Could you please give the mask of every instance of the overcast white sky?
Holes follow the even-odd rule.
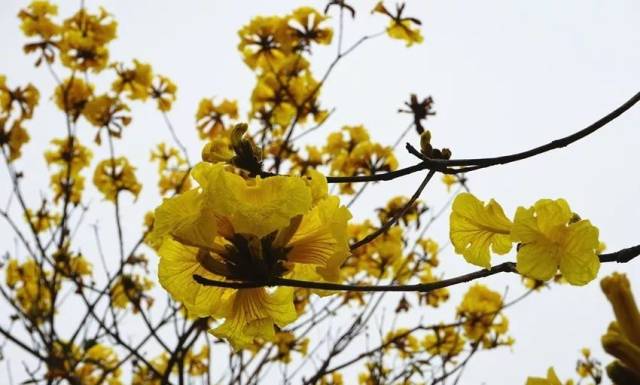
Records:
[[[337,108],[324,130],[308,140],[323,140],[325,134],[347,124],[364,124],[378,141],[391,143],[408,122],[408,116],[395,113],[411,92],[435,97],[437,114],[428,125],[437,146],[449,146],[456,157],[492,156],[527,149],[578,130],[605,115],[640,90],[640,3],[634,0],[440,1],[408,1],[407,12],[423,21],[424,44],[407,49],[402,42],[383,37],[367,43],[339,64],[322,93],[323,106]],[[102,4],[119,20],[119,39],[112,44],[112,57],[126,62],[134,58],[154,64],[154,70],[170,77],[179,85],[179,99],[170,115],[193,158],[197,158],[201,147],[195,136],[194,113],[200,98],[210,96],[238,98],[244,114],[254,78],[236,53],[237,31],[251,16],[286,13],[301,5],[325,6],[323,1],[219,1],[87,1],[87,5]],[[639,218],[640,183],[636,167],[640,164],[640,105],[574,146],[515,164],[488,169],[470,175],[470,188],[481,199],[496,198],[511,216],[518,205],[529,205],[541,198],[566,198],[574,210],[597,225],[610,251],[640,243]],[[560,287],[538,294],[508,311],[516,346],[477,356],[466,371],[465,384],[521,384],[527,375],[544,374],[548,366],[554,365],[562,379],[574,374],[574,362],[583,346],[591,347],[602,361],[609,361],[599,347],[599,339],[613,316],[596,280],[584,288]],[[52,136],[63,135],[63,119],[49,103],[53,81],[45,70],[32,67],[34,59],[20,54],[25,40],[19,32],[16,13],[29,2],[2,0],[0,7],[0,71],[12,86],[32,81],[44,91],[36,119],[29,125],[32,141],[20,166],[41,183],[29,190],[34,201],[47,188],[46,169],[40,153]],[[150,105],[137,107],[129,135],[120,146],[141,169],[140,179],[151,178],[147,148],[168,137],[161,118]],[[420,181],[415,175],[370,190],[371,195],[354,206],[356,218],[363,218],[394,193],[411,193]],[[363,35],[377,32],[387,23],[383,17],[368,15],[376,1],[354,1],[359,13],[355,23],[346,23],[345,40],[346,46]],[[615,270],[625,270],[640,296],[640,261],[621,266],[603,266],[600,277]],[[428,187],[423,200],[437,208],[446,200],[446,191],[440,182]],[[509,285],[514,294],[521,290],[517,276],[501,276],[484,281],[499,292]],[[448,275],[472,270],[449,250],[443,256]],[[316,74],[322,73],[336,52],[334,47],[318,50],[313,63]],[[148,184],[139,201],[146,209],[154,204],[154,187]],[[135,232],[144,210],[131,208],[129,228]],[[441,242],[446,242],[448,222],[445,218],[432,235]],[[89,214],[88,223],[101,223],[104,213],[99,210]],[[2,200],[6,197],[8,180],[3,170],[0,180]],[[60,14],[69,15],[78,4],[66,0]],[[402,165],[412,164],[413,160],[400,149],[398,155]],[[463,288],[453,289],[452,307],[459,300]],[[3,231],[0,244],[14,241]],[[92,138],[92,129],[86,127],[85,140]]]

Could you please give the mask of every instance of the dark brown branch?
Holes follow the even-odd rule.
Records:
[[[319,282],[298,280],[282,278],[276,278],[268,282],[251,282],[223,281],[211,280],[198,275],[193,276],[194,280],[202,285],[236,289],[264,287],[265,286],[281,286],[314,289],[337,291],[380,292],[429,292],[505,272],[517,273],[515,262],[505,262],[487,269],[482,269],[474,272],[435,282],[429,283],[406,285],[351,285],[327,282]],[[629,262],[640,255],[640,244],[629,248],[623,249],[617,252],[599,255],[602,263],[612,262],[625,263]]]
[[[389,180],[408,175],[421,170],[429,169],[448,174],[473,171],[492,166],[510,163],[533,157],[555,149],[563,148],[593,133],[617,118],[640,101],[640,91],[623,104],[594,123],[568,136],[554,140],[544,145],[525,151],[508,155],[486,158],[454,159],[447,160],[426,158],[409,146],[410,152],[422,159],[421,163],[391,172],[381,174],[350,176],[330,176],[326,178],[329,183],[347,183],[381,181]],[[463,167],[456,169],[450,167]]]
[[[350,246],[350,250],[354,250],[372,241],[385,232],[390,228],[397,223],[400,218],[406,214],[406,213],[417,200],[428,183],[434,175],[435,171],[431,170],[427,175],[422,182],[416,191],[402,209],[402,210],[395,214],[391,219],[386,222],[379,228],[377,230],[351,245]]]

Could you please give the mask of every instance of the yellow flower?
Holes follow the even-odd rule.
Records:
[[[340,132],[332,133],[328,136],[324,151],[331,155],[330,166],[331,175],[348,176],[360,174],[370,174],[382,171],[392,171],[398,168],[398,163],[393,153],[393,149],[370,140],[367,130],[361,125],[357,126],[344,126]],[[346,183],[340,185],[340,192],[346,194],[350,194],[354,193],[352,185]]]
[[[275,338],[275,344],[278,350],[277,360],[286,363],[290,363],[292,358],[291,355],[292,352],[298,352],[304,356],[307,352],[309,340],[308,338],[298,338],[291,332],[277,332]]]
[[[545,281],[553,278],[558,268],[566,280],[573,285],[584,285],[596,277],[600,264],[596,251],[599,245],[598,234],[598,229],[587,220],[573,220],[574,216],[565,200],[561,199],[556,200],[542,199],[529,209],[519,207],[516,212],[511,236],[513,240],[520,243],[517,256],[517,268],[520,273],[528,277]]]
[[[32,209],[27,209],[25,213],[25,218],[31,225],[34,230],[39,233],[48,230],[60,222],[61,216],[56,213],[50,212],[46,206],[46,202],[43,203],[39,210],[34,213]]]
[[[409,198],[405,196],[397,196],[389,200],[385,208],[379,208],[375,210],[378,211],[378,217],[382,223],[387,222],[400,213],[408,202]],[[418,200],[411,205],[404,214],[399,218],[405,226],[409,226],[412,222],[416,222],[416,226],[420,227],[420,218],[428,209],[422,201]]]
[[[503,210],[499,203],[492,199],[486,205],[470,193],[460,193],[454,200],[450,217],[450,238],[457,254],[462,254],[467,262],[487,268],[491,266],[490,248],[495,254],[507,254],[511,249],[512,245],[510,235],[512,224],[505,215]]]
[[[195,349],[190,349],[187,353],[184,359],[186,368],[189,375],[194,376],[202,376],[208,373],[208,363],[210,355],[209,347],[207,345],[203,345],[198,353],[194,353]]]
[[[291,17],[291,21],[289,25],[292,30],[294,35],[300,42],[294,49],[298,50],[301,49],[308,48],[312,42],[319,44],[327,45],[331,43],[333,32],[331,28],[321,28],[320,24],[329,18],[310,7],[300,7],[293,11]]]
[[[423,300],[427,306],[437,307],[444,302],[448,301],[450,295],[448,288],[442,288],[440,289],[434,290],[424,293],[419,293],[419,298],[422,303]],[[421,283],[433,283],[439,281],[440,279],[434,275],[432,265],[426,265],[419,277]]]
[[[134,173],[135,169],[129,162],[127,158],[123,157],[119,157],[114,159],[106,159],[100,162],[96,167],[93,178],[93,183],[104,196],[106,200],[114,201],[119,192],[124,191],[129,191],[137,198],[142,186],[137,180]]]
[[[153,287],[153,282],[148,278],[138,275],[122,274],[115,282],[111,288],[110,292],[112,304],[114,307],[122,309],[126,308],[130,303],[133,304],[133,312],[138,313],[144,301],[147,307],[153,306],[153,298],[145,293]]]
[[[419,29],[413,28],[414,22],[410,20],[402,20],[400,21],[391,21],[388,27],[387,32],[390,37],[395,39],[404,40],[407,44],[408,47],[416,43],[423,43],[423,38]]]
[[[455,327],[438,327],[433,330],[433,333],[426,335],[422,343],[422,345],[429,354],[434,355],[440,355],[446,357],[454,357],[461,353],[465,343],[465,338],[457,331]]]
[[[157,106],[160,111],[169,111],[176,99],[177,87],[170,79],[162,75],[158,75],[156,79],[156,84],[152,85],[151,90],[151,97],[157,100]]]
[[[197,130],[201,139],[204,139],[208,138],[213,139],[217,138],[221,133],[227,129],[228,123],[224,123],[228,119],[238,119],[238,111],[237,102],[234,100],[223,99],[220,103],[215,104],[212,99],[205,98],[200,101],[196,114]]]
[[[62,39],[60,42],[60,59],[63,65],[74,70],[100,72],[106,67],[109,60],[109,51],[107,48],[107,44],[116,37],[116,32],[117,24],[105,10],[101,7],[98,15],[92,15],[83,8],[74,15],[63,22],[62,29]]]
[[[80,173],[84,168],[88,167],[92,157],[92,152],[86,147],[82,145],[75,136],[70,138],[65,138],[53,139],[51,143],[55,146],[54,150],[49,150],[45,152],[45,159],[48,165],[55,165],[61,168],[59,171],[51,175],[50,184],[54,192],[54,202],[56,202],[68,192],[69,196],[69,201],[74,204],[79,204],[84,187],[84,178]]]
[[[101,382],[111,385],[123,385],[119,378],[123,372],[119,366],[119,359],[117,354],[114,349],[103,344],[97,343],[86,350],[80,357],[82,358],[74,371],[74,375],[81,380],[83,384],[97,384]]]
[[[33,0],[26,9],[20,11],[18,15],[21,21],[20,27],[26,37],[37,36],[46,41],[50,40],[55,35],[59,33],[60,27],[51,20],[51,16],[57,15],[58,11],[57,6],[52,4],[45,0]]]
[[[133,59],[134,68],[126,68],[121,64],[114,65],[118,76],[116,80],[112,84],[112,90],[118,94],[126,93],[128,98],[132,100],[146,100],[152,91],[152,85],[153,75],[151,65],[139,62],[140,61]]]
[[[70,115],[71,119],[75,121],[81,114],[86,104],[93,94],[93,85],[87,83],[79,77],[72,77],[67,79],[55,88],[54,97],[54,101],[57,107],[62,111]]]
[[[21,157],[23,145],[30,141],[30,137],[23,125],[21,120],[17,120],[13,122],[11,129],[6,132],[4,126],[4,120],[0,117],[0,145],[7,145],[9,152],[8,161],[11,162]]]
[[[231,143],[229,138],[225,136],[219,136],[221,137],[214,138],[207,142],[203,148],[202,153],[202,160],[206,162],[214,163],[219,162],[229,162],[233,159],[236,154],[231,147]]]
[[[481,284],[475,284],[469,288],[457,310],[457,315],[464,323],[465,336],[472,340],[479,341],[487,338],[487,334],[493,331],[497,334],[502,334],[506,333],[508,327],[508,323],[502,322],[495,322],[501,319],[498,314],[502,308],[503,304],[502,298],[500,294]]]
[[[161,195],[165,195],[168,191],[181,192],[186,191],[191,189],[191,180],[188,176],[188,165],[186,161],[180,154],[177,148],[171,147],[167,147],[165,143],[159,143],[155,152],[151,151],[151,161],[158,161],[158,170],[160,178],[158,184]]]
[[[412,17],[403,17],[405,3],[397,4],[395,14],[393,14],[384,6],[382,1],[379,1],[373,9],[372,13],[379,13],[387,16],[391,19],[388,27],[387,28],[387,33],[391,38],[403,40],[407,43],[407,46],[411,46],[415,43],[423,43],[423,38],[418,28],[414,28],[414,24],[420,26],[421,22],[417,19]]]
[[[612,305],[617,322],[612,322],[608,329],[606,334],[602,336],[602,344],[606,352],[618,359],[607,366],[607,372],[612,381],[619,385],[635,384],[640,383],[640,314],[634,298],[628,278],[624,274],[614,273],[612,275],[604,278],[601,282],[601,287],[607,298]]]
[[[6,125],[11,115],[14,119],[14,123],[23,121],[32,118],[35,108],[38,104],[40,95],[38,89],[30,83],[25,86],[11,89],[6,85],[6,77],[0,74],[0,128]]]
[[[83,8],[64,22],[62,28],[62,38],[60,44],[61,58],[62,64],[69,68],[74,70],[99,72],[105,68],[108,62],[109,57],[109,53],[106,45],[116,37],[117,24],[103,8],[100,8],[99,14],[95,15],[89,13]]]
[[[447,193],[451,191],[451,187],[457,183],[458,183],[458,179],[455,175],[449,174],[444,174],[442,177],[442,182],[446,185],[447,189]]]
[[[105,94],[90,99],[85,105],[83,111],[83,116],[94,126],[98,128],[107,127],[111,135],[115,137],[120,137],[123,128],[131,123],[131,116],[122,115],[125,111],[129,111],[129,107],[123,103],[117,98],[109,96]]]
[[[344,382],[342,374],[338,372],[334,372],[330,375],[323,376],[320,380],[319,384],[322,385],[344,385]]]
[[[282,287],[272,291],[264,288],[234,290],[200,285],[192,279],[195,274],[211,279],[263,282],[279,277],[338,280],[340,266],[349,253],[346,235],[346,223],[350,216],[347,209],[339,206],[339,199],[329,196],[315,203],[310,185],[304,178],[278,176],[265,179],[246,179],[225,170],[224,164],[199,163],[194,169],[192,175],[200,187],[167,200],[156,210],[153,230],[147,240],[160,254],[159,279],[164,288],[177,300],[183,302],[191,316],[225,318],[225,323],[212,331],[215,335],[228,339],[237,348],[249,346],[257,337],[272,341],[275,335],[274,324],[282,327],[298,318],[293,303],[293,289]]]
[[[41,269],[39,264],[34,259],[30,258],[21,264],[15,259],[10,259],[6,268],[6,282],[8,287],[13,291],[15,303],[19,306],[27,317],[33,322],[39,324],[47,319],[52,310],[51,291],[40,286],[43,281],[50,279],[50,272]]]
[[[389,331],[386,335],[383,341],[383,345],[385,346],[385,350],[392,348],[397,351],[401,358],[407,358],[419,351],[419,343],[416,337],[412,335],[408,329],[404,328],[398,328],[398,329]]]
[[[291,48],[291,41],[288,35],[288,19],[276,16],[266,17],[259,16],[252,19],[249,24],[242,27],[238,32],[241,40],[238,46],[238,50],[242,53],[245,62],[250,68],[255,69],[258,67],[267,69],[275,65],[284,58]]]
[[[549,368],[547,374],[547,378],[532,377],[528,377],[526,385],[564,385],[559,379],[556,374],[553,368]],[[573,384],[573,381],[568,381],[566,385],[570,385]]]

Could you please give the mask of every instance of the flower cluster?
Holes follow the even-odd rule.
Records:
[[[453,204],[450,219],[450,236],[456,252],[463,255],[469,263],[488,268],[492,265],[490,250],[497,254],[506,254],[512,249],[512,242],[518,243],[517,252],[517,270],[524,276],[544,281],[553,278],[558,270],[569,283],[575,285],[584,285],[595,278],[599,269],[600,263],[597,253],[600,246],[598,229],[587,220],[583,220],[570,210],[568,203],[563,199],[554,200],[542,199],[529,208],[519,207],[512,222],[506,217],[502,208],[496,201],[492,200],[486,205],[470,193],[462,193],[457,196]]]
[[[393,149],[388,146],[384,146],[379,143],[372,141],[365,127],[361,125],[357,126],[344,126],[341,131],[335,132],[328,135],[326,144],[323,149],[324,153],[328,154],[330,170],[331,175],[342,176],[349,176],[362,174],[367,175],[371,175],[380,172],[386,172],[395,170],[398,166],[398,162],[393,153]],[[340,185],[341,193],[351,194],[355,192],[351,183],[344,183]]]
[[[40,95],[38,89],[30,83],[23,87],[9,88],[6,83],[6,77],[0,73],[0,147],[4,157],[8,162],[12,162],[20,157],[23,145],[29,141],[30,137],[23,124],[27,121],[32,118],[35,107],[38,105]]]
[[[158,186],[160,194],[164,196],[169,193],[180,193],[191,189],[191,180],[188,176],[189,165],[177,148],[168,146],[164,143],[159,143],[155,150],[151,152],[150,160],[158,162],[158,171],[159,177]]]

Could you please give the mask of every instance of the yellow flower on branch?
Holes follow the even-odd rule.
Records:
[[[611,380],[620,385],[628,385],[640,383],[640,312],[634,298],[629,280],[625,274],[613,273],[612,275],[604,278],[601,282],[601,287],[612,306],[616,319],[609,327],[606,333],[601,340],[605,351],[617,359],[609,364],[606,369]]]
[[[25,36],[30,37],[39,37],[38,41],[25,44],[23,48],[24,52],[28,54],[39,50],[41,54],[34,65],[39,66],[44,59],[49,63],[53,62],[55,58],[55,51],[58,47],[60,39],[56,39],[61,32],[61,26],[52,20],[52,16],[56,16],[58,12],[57,6],[52,4],[45,0],[33,0],[27,8],[20,10],[18,17],[21,20],[20,27]]]
[[[54,165],[59,167],[59,171],[51,175],[50,181],[50,185],[54,193],[54,202],[57,202],[68,193],[70,203],[79,204],[84,188],[85,178],[80,173],[84,168],[88,167],[93,155],[91,151],[80,143],[78,137],[71,137],[69,138],[57,138],[50,141],[54,148],[45,152],[45,160],[48,166]]]
[[[21,21],[20,28],[25,36],[31,37],[35,36],[39,37],[45,41],[50,41],[52,37],[60,32],[60,26],[53,22],[51,18],[52,16],[56,16],[58,12],[58,7],[45,0],[33,0],[27,8],[20,11],[18,16]]]
[[[142,186],[138,181],[134,173],[135,169],[129,162],[127,158],[123,157],[119,157],[114,159],[106,159],[100,162],[96,167],[93,178],[93,183],[104,196],[108,200],[115,202],[117,195],[122,191],[129,191],[137,198]]]
[[[391,38],[403,40],[410,46],[416,43],[423,43],[423,38],[419,29],[414,27],[421,25],[420,20],[412,17],[404,17],[403,14],[405,6],[405,3],[401,3],[397,5],[395,14],[392,14],[384,5],[382,1],[379,1],[376,5],[372,12],[386,15],[391,19],[388,27],[387,28],[387,33]]]
[[[153,75],[151,65],[139,62],[140,61],[133,59],[133,68],[125,68],[122,63],[113,65],[118,76],[116,80],[112,84],[112,90],[118,94],[125,93],[128,98],[132,100],[146,100],[153,92],[152,87]]]
[[[289,25],[296,39],[298,39],[300,43],[294,49],[298,50],[303,49],[308,49],[312,42],[319,44],[327,45],[331,43],[333,32],[332,28],[321,28],[320,24],[329,18],[310,7],[301,7],[294,10],[291,15]]]
[[[462,193],[457,195],[452,205],[452,211],[450,217],[450,238],[457,254],[462,254],[467,262],[487,268],[491,266],[490,248],[495,254],[506,254],[511,250],[512,244],[510,236],[512,223],[505,215],[503,210],[499,203],[492,199],[486,205],[470,193]]]
[[[129,125],[131,121],[131,117],[124,114],[129,111],[129,107],[119,99],[105,94],[91,98],[85,105],[83,111],[83,116],[94,126],[98,128],[106,128],[111,137],[120,138],[123,130],[125,126]],[[99,130],[95,137],[96,144],[101,144],[100,134]]]
[[[545,281],[553,278],[558,269],[569,283],[575,285],[584,285],[595,278],[600,266],[600,262],[596,252],[599,246],[598,229],[587,220],[579,220],[571,211],[567,202],[563,199],[554,200],[544,199],[537,201],[534,206],[527,209],[520,207],[516,211],[511,236],[513,240],[520,243],[517,256],[517,266],[518,272],[528,277]]]
[[[70,77],[65,80],[55,88],[54,95],[54,102],[59,109],[69,115],[74,122],[82,113],[85,106],[93,94],[93,85],[85,82],[85,81],[78,77]]]
[[[83,8],[71,17],[65,20],[62,27],[62,38],[60,43],[61,59],[63,65],[73,70],[84,71],[91,70],[96,73],[101,71],[107,66],[109,55],[107,44],[116,37],[117,24],[103,8],[100,9],[98,14],[90,14]]]
[[[213,99],[205,98],[200,101],[196,114],[196,118],[198,134],[201,139],[214,139],[230,128],[230,124],[229,120],[238,119],[238,106],[235,100],[224,99],[218,103],[214,103]]]
[[[455,327],[447,326],[448,327],[443,326],[434,328],[432,333],[426,335],[422,342],[422,345],[429,354],[434,355],[438,355],[449,358],[455,357],[461,353],[465,345],[466,341],[464,337],[457,331]]]
[[[506,336],[508,329],[508,320],[501,312],[503,305],[503,301],[502,296],[498,293],[481,284],[474,284],[469,288],[457,310],[457,316],[463,323],[464,332],[466,337],[471,340],[477,342],[482,342],[483,346],[488,349],[501,345],[511,345],[514,340],[510,337]]]
[[[215,280],[245,281],[266,283],[280,277],[336,281],[339,277],[339,269],[349,252],[346,236],[346,224],[351,215],[346,208],[339,206],[339,199],[329,196],[314,203],[311,187],[305,178],[279,176],[267,178],[245,179],[226,170],[223,164],[199,163],[191,172],[200,187],[167,200],[156,210],[153,230],[147,240],[160,254],[159,278],[162,285],[173,297],[185,305],[191,316],[225,318],[225,322],[211,332],[217,336],[228,339],[236,348],[250,346],[256,338],[271,340],[275,338],[274,324],[283,327],[298,317],[293,300],[293,289],[284,287],[273,290],[261,288],[235,290],[201,285],[194,281],[193,274]]]
[[[156,78],[155,84],[152,84],[150,93],[151,97],[157,100],[157,106],[159,110],[165,112],[170,110],[177,97],[176,95],[177,91],[177,85],[168,78],[159,74]]]
[[[291,48],[292,42],[288,35],[288,18],[275,16],[267,17],[258,16],[252,19],[249,24],[242,27],[238,32],[241,40],[238,46],[238,50],[242,53],[245,62],[251,69],[262,68],[268,68],[278,64],[278,62],[284,58]]]

